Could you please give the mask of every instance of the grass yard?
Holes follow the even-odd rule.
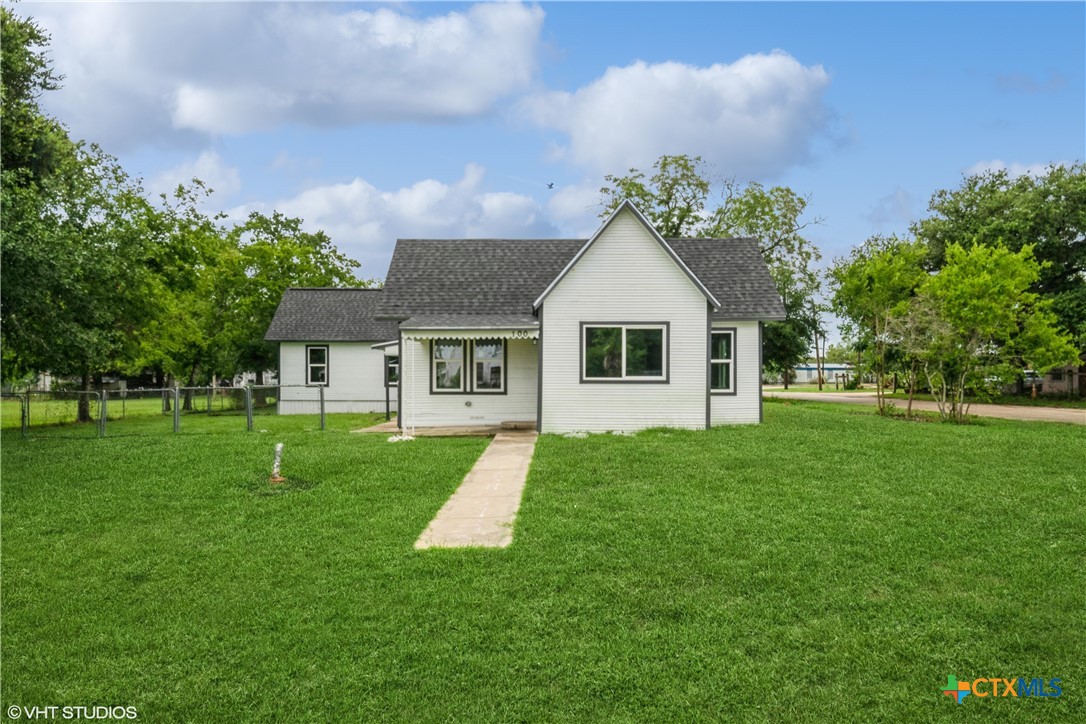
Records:
[[[134,705],[141,720],[457,721],[724,720],[775,721],[1082,721],[1086,716],[1086,502],[1086,429],[1067,425],[986,420],[966,427],[887,420],[852,406],[767,401],[765,425],[702,432],[651,431],[634,436],[541,437],[510,549],[414,552],[411,545],[487,444],[479,438],[425,439],[396,444],[339,430],[26,441],[5,432],[2,442],[3,705]],[[1062,679],[1060,698],[966,698],[961,706],[939,693],[950,674],[963,679],[1024,676]],[[273,492],[266,483],[273,442],[285,441],[285,489]]]

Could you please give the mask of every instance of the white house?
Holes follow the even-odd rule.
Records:
[[[386,408],[386,380],[389,406],[395,411],[397,398],[395,359],[372,345],[397,337],[397,323],[378,319],[376,313],[381,289],[294,288],[286,290],[264,339],[279,342],[279,381],[281,385],[279,412],[284,414],[317,412],[313,404],[318,387],[323,387],[326,411],[330,413],[355,412],[383,412]]]
[[[400,425],[404,428],[447,425],[497,425],[510,422],[533,423],[541,432],[632,431],[659,426],[699,429],[726,423],[758,423],[761,418],[761,323],[785,318],[783,306],[755,239],[663,239],[632,203],[624,202],[590,239],[538,240],[398,240],[376,309],[376,318],[392,324],[391,335],[373,350],[398,357],[400,368]],[[292,338],[299,351],[283,349],[283,380],[287,383],[289,361],[314,342]],[[330,347],[332,383],[336,380],[335,348]]]

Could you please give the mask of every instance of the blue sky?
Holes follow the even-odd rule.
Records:
[[[1086,160],[1086,3],[590,3],[496,4],[23,3],[14,11],[33,16],[53,34],[53,63],[67,81],[44,103],[77,137],[99,142],[152,190],[165,190],[196,174],[217,190],[211,206],[239,219],[249,210],[279,209],[327,231],[341,249],[362,262],[361,277],[383,277],[396,237],[583,236],[594,230],[603,175],[648,166],[661,152],[702,155],[713,174],[789,186],[810,198],[809,214],[826,220],[809,233],[829,260],[875,233],[904,232],[938,188],[956,188],[965,174],[991,167],[1032,173],[1048,164]]]

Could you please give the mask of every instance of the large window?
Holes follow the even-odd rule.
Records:
[[[624,325],[602,324],[583,324],[582,329],[582,381],[640,381],[663,382],[667,380],[667,334],[668,328],[666,324],[630,324]]]
[[[711,335],[710,358],[710,389],[716,393],[735,393],[735,375],[734,350],[735,330],[714,330]]]
[[[328,384],[328,346],[306,346],[306,384],[311,385],[320,385],[324,386]]]
[[[456,340],[435,340],[432,344],[432,371],[431,390],[436,393],[454,393],[458,392],[481,393],[505,393],[505,359],[506,353],[505,342],[500,339],[481,339],[476,341]]]

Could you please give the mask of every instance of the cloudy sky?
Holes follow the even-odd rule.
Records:
[[[64,88],[43,99],[47,110],[68,125],[74,137],[98,142],[154,192],[197,176],[215,189],[213,206],[240,218],[250,209],[284,211],[328,232],[341,249],[362,262],[360,277],[383,277],[396,237],[584,236],[595,228],[603,175],[651,165],[663,153],[701,155],[713,174],[788,186],[812,198],[809,210],[826,221],[809,234],[831,259],[874,233],[903,232],[937,189],[956,187],[964,174],[992,167],[1025,174],[1052,163],[1086,160],[1086,4],[875,3],[581,3],[503,4],[19,3],[14,11],[32,16],[51,33],[54,65],[66,77]]]

